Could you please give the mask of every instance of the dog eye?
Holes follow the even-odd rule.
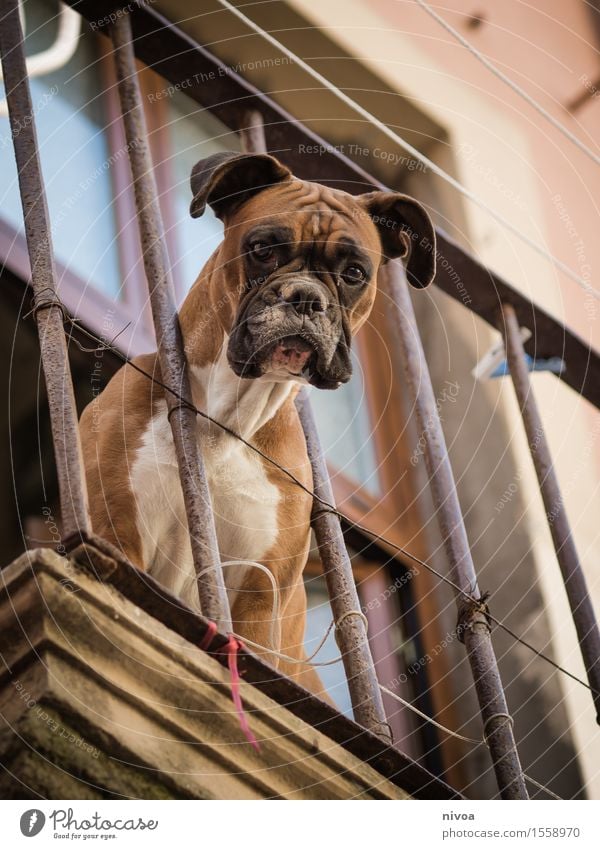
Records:
[[[341,276],[347,284],[356,285],[365,281],[367,277],[366,271],[360,265],[350,265],[343,271]]]
[[[273,247],[267,243],[258,241],[255,241],[250,246],[250,252],[254,258],[260,261],[265,261],[271,258],[273,251]]]

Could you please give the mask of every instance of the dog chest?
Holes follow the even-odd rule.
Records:
[[[138,530],[142,539],[144,558],[150,572],[158,580],[188,602],[195,603],[195,579],[182,493],[171,432],[164,403],[148,425],[132,466],[131,484],[136,506]],[[269,481],[260,459],[248,448],[224,433],[220,438],[205,441],[202,448],[221,560],[262,560],[275,543],[278,533],[277,514],[280,497],[279,489]],[[242,582],[244,567],[232,566],[226,570],[225,579],[231,596]]]

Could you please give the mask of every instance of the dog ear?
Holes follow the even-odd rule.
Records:
[[[291,179],[292,173],[276,159],[268,154],[243,154],[228,152],[220,152],[212,155],[198,162],[192,169],[190,181],[193,198],[190,208],[190,215],[195,218],[199,217],[204,213],[207,203],[211,206],[217,217],[222,219],[253,195],[277,183]]]
[[[436,260],[436,238],[434,226],[424,207],[411,197],[402,194],[382,191],[376,191],[364,195],[360,198],[366,211],[378,230],[382,245],[384,260],[399,258],[407,258],[406,269],[408,281],[416,288],[423,288],[429,285],[435,276]]]

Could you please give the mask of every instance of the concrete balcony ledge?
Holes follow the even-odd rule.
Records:
[[[102,582],[51,549],[28,552],[4,570],[0,598],[0,719],[0,794],[5,798],[94,799],[98,798],[291,799],[406,799],[412,797],[456,798],[451,789],[389,747],[374,746],[372,758],[357,755],[331,736],[331,728],[340,724],[345,737],[372,736],[322,702],[328,734],[298,716],[303,693],[314,717],[316,699],[292,684],[294,711],[270,697],[258,685],[242,682],[242,696],[250,725],[261,746],[258,753],[245,741],[231,700],[228,670],[218,661],[141,607],[109,583]],[[253,666],[241,664],[244,675]]]

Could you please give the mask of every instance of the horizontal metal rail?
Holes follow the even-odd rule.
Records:
[[[130,10],[136,56],[175,86],[181,86],[187,95],[209,110],[232,129],[236,129],[240,109],[260,111],[263,119],[267,146],[300,177],[334,185],[351,193],[358,193],[374,188],[386,188],[354,162],[304,126],[269,97],[242,78],[214,55],[149,5],[144,5]],[[532,356],[545,359],[559,356],[567,365],[558,377],[595,406],[600,407],[600,355],[578,336],[530,300],[498,274],[487,268],[442,230],[437,228],[438,269],[435,285],[496,328],[498,307],[506,301],[514,306],[519,323],[532,331],[532,336],[525,344],[525,350]],[[93,24],[96,29],[101,29],[126,5],[112,0],[66,0]],[[313,148],[314,156],[305,151]]]
[[[191,398],[187,366],[182,341],[158,195],[148,141],[148,136],[131,39],[129,15],[124,14],[110,27],[122,114],[132,174],[144,263],[156,335],[161,379],[168,386],[175,387],[184,398]],[[231,617],[221,566],[211,500],[198,441],[197,417],[194,411],[170,393],[164,393],[175,447],[189,530],[194,566],[196,571],[200,605],[203,614],[216,622],[221,632],[231,631]]]
[[[24,41],[17,0],[3,0],[0,4],[0,45],[4,83],[8,104],[12,139],[16,158],[34,298],[34,314],[36,319],[52,430],[59,490],[62,536],[74,538],[89,535],[91,530],[87,490],[78,425],[78,420],[65,337],[62,306],[57,296],[50,222],[39,154],[37,136],[24,50]]]

